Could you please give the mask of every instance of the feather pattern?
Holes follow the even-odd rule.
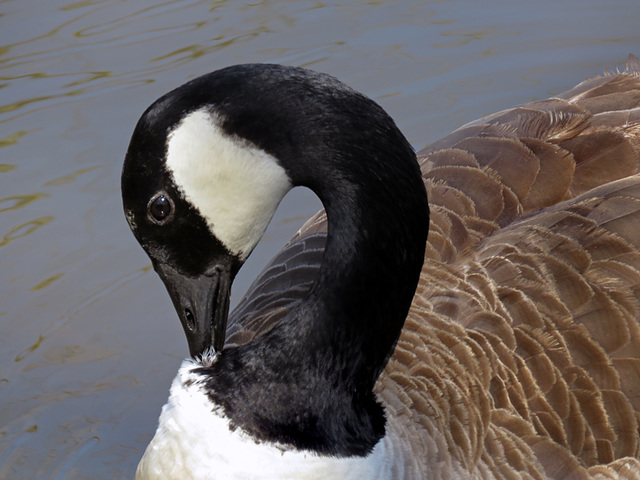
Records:
[[[420,282],[395,352],[376,384],[376,395],[385,405],[389,431],[403,443],[412,461],[405,466],[405,478],[422,478],[421,471],[433,472],[429,478],[562,479],[640,479],[640,75],[640,60],[630,55],[625,72],[595,77],[556,97],[496,113],[465,126],[417,153],[431,206],[430,234]],[[309,291],[321,262],[326,235],[326,217],[322,211],[308,221],[259,276],[230,318],[227,345],[244,344],[268,331]]]

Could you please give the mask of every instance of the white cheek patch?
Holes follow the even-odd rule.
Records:
[[[259,241],[282,198],[292,187],[290,179],[274,157],[242,140],[224,134],[214,116],[208,111],[201,109],[188,114],[168,136],[168,143],[166,164],[182,194],[203,216],[215,236],[234,254],[244,260]]]

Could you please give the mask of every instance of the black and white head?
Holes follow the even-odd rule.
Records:
[[[360,172],[375,167],[376,159],[354,164],[346,183],[339,186],[323,181],[341,170],[343,164],[367,154],[362,147],[368,145],[382,155],[399,144],[412,155],[411,149],[386,113],[377,104],[330,76],[299,68],[276,65],[251,64],[229,67],[198,78],[161,97],[144,112],[135,129],[127,153],[122,176],[122,189],[125,214],[133,233],[152,260],[153,266],[164,282],[180,317],[192,356],[200,354],[210,345],[220,352],[224,342],[230,286],[235,275],[263,234],[279,202],[293,185],[303,185],[315,190],[328,210],[339,205],[326,205],[336,197],[331,189],[341,189],[340,196],[353,197],[360,186]],[[384,140],[389,134],[396,143]]]
[[[152,260],[155,269],[165,284],[179,315],[193,356],[201,354],[209,345],[220,351],[224,341],[230,285],[236,272],[250,253],[263,233],[278,203],[291,185],[291,180],[275,158],[235,131],[234,120],[244,126],[246,119],[237,120],[236,114],[251,116],[252,105],[247,112],[227,111],[230,93],[235,92],[240,72],[232,69],[226,75],[206,76],[189,83],[159,99],[142,116],[134,132],[126,158],[122,179],[122,190],[126,217],[134,234]],[[269,128],[268,114],[263,118],[253,118],[259,129]]]

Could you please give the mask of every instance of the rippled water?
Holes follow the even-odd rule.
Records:
[[[130,233],[120,210],[119,172],[131,131],[141,112],[159,95],[193,77],[228,64],[259,61],[305,66],[331,73],[379,101],[391,113],[417,148],[484,114],[565,90],[585,77],[621,65],[629,52],[640,54],[640,4],[637,0],[503,1],[359,1],[336,3],[313,1],[211,1],[25,0],[0,2],[0,291],[0,479],[129,479],[154,429],[171,380],[188,348],[166,292]],[[238,280],[235,300],[268,259],[320,204],[305,191],[295,191],[286,200],[260,246]]]

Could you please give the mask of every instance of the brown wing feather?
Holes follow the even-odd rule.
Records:
[[[434,478],[451,478],[460,475],[472,478],[588,479],[640,479],[640,174],[640,61],[630,55],[626,72],[588,80],[558,97],[498,113],[469,124],[418,153],[432,209],[429,241],[420,283],[398,345],[377,386],[377,393],[386,406],[389,428],[408,451],[405,478],[420,478],[428,468]],[[232,317],[229,342],[243,343],[267,330],[310,289],[320,264],[327,226],[322,211],[310,220],[264,271]]]

